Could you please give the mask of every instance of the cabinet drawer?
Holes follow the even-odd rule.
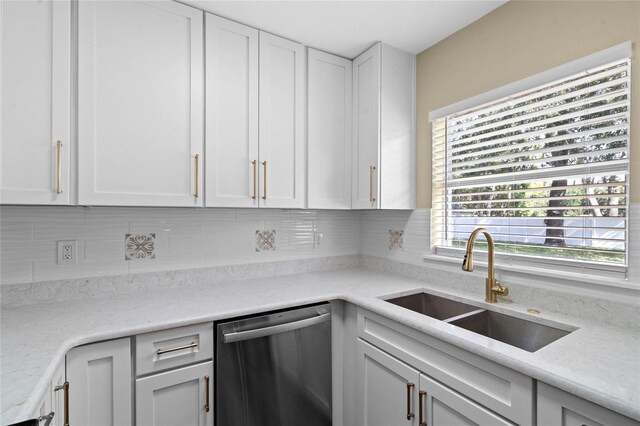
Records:
[[[143,334],[136,336],[136,375],[139,376],[185,365],[212,359],[213,355],[213,322]]]
[[[512,421],[523,426],[533,424],[533,402],[534,398],[533,379],[522,374],[406,326],[360,308],[358,314],[358,336],[458,392]]]

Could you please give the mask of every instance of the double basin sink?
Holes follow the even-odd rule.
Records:
[[[568,334],[574,330],[566,330],[530,321],[477,307],[472,305],[427,293],[416,293],[410,295],[389,299],[385,301],[462,328],[530,352],[534,352]]]

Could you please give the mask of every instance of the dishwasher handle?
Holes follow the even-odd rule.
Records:
[[[223,343],[231,343],[268,336],[295,330],[319,324],[325,322],[330,321],[331,313],[325,313],[318,316],[282,324],[238,332],[226,332],[222,329],[222,337]]]

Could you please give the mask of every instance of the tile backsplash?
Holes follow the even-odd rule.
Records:
[[[430,252],[430,209],[417,209],[412,211],[397,210],[377,211],[360,211],[360,254],[391,259],[408,263],[423,264],[423,256]]]
[[[360,211],[360,254],[395,260],[402,262],[423,265],[423,256],[430,253],[430,209],[417,209],[413,211]],[[628,247],[629,281],[635,283],[640,283],[640,202],[629,205],[628,223],[629,235]]]
[[[98,207],[1,206],[0,211],[1,252],[1,284],[14,284],[76,278],[163,271],[237,264],[358,254],[360,249],[359,236],[359,211],[244,209],[210,209]],[[57,241],[77,241],[77,259],[75,263],[57,264]],[[322,233],[322,245],[314,244],[315,233]]]
[[[0,283],[14,284],[78,278],[214,267],[228,265],[361,254],[430,268],[423,261],[423,256],[430,252],[430,209],[418,209],[411,211],[346,211],[312,210],[152,208],[1,206],[0,211],[1,268]],[[631,204],[629,211],[629,282],[640,284],[640,204]],[[77,241],[77,262],[66,264],[57,264],[57,241]]]

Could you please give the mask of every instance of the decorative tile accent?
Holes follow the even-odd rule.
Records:
[[[403,250],[403,244],[404,244],[403,240],[404,230],[389,230],[389,250]]]
[[[156,233],[150,233],[148,234],[142,234],[138,235],[130,234],[125,234],[125,260],[127,261],[145,259],[155,259],[156,256],[154,252],[155,248],[155,243]]]
[[[256,230],[256,252],[269,251],[276,250],[276,230],[262,231]]]

